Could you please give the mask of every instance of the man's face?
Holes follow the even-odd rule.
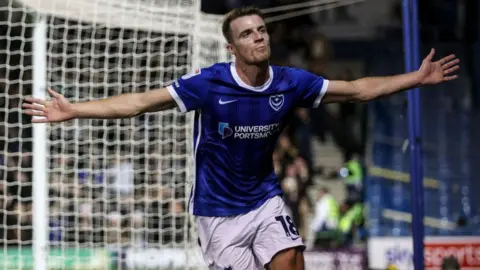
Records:
[[[258,64],[267,61],[270,57],[270,49],[269,36],[264,22],[262,18],[256,15],[250,15],[235,19],[230,23],[232,38],[232,42],[228,46],[229,51],[234,54],[237,60],[245,62],[247,64]]]

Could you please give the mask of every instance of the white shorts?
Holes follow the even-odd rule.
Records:
[[[204,217],[200,216],[196,217],[196,221],[199,235],[199,244],[201,248],[204,260],[210,269],[219,270],[231,269],[236,270],[248,270],[263,269],[278,252],[290,248],[297,247],[306,248],[291,218],[286,211],[285,205],[281,197],[277,196],[268,200],[259,208],[238,216],[232,217]]]

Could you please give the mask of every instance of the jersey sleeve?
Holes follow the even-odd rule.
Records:
[[[323,97],[327,91],[329,82],[328,80],[322,77],[301,69],[292,69],[292,75],[297,81],[298,90],[299,98],[299,106],[301,107],[312,108],[310,107],[317,108],[320,104]]]
[[[177,104],[179,110],[183,113],[194,110],[202,108],[205,102],[206,98],[208,94],[208,73],[204,70],[200,69],[193,73],[187,74],[181,77],[175,82],[167,87],[167,89]]]

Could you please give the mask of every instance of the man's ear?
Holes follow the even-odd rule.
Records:
[[[235,56],[236,55],[236,51],[233,45],[229,43],[226,45],[227,50],[231,53],[230,54]]]

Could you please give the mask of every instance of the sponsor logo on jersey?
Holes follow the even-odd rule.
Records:
[[[229,123],[223,122],[219,122],[218,127],[218,131],[222,138],[223,139],[233,136],[233,138],[238,139],[260,139],[267,138],[280,132],[280,123],[276,123],[267,125],[243,126],[230,126]]]
[[[224,139],[231,136],[233,134],[233,130],[229,127],[229,124],[224,122],[219,122],[218,129],[219,134],[223,137],[221,138]]]

